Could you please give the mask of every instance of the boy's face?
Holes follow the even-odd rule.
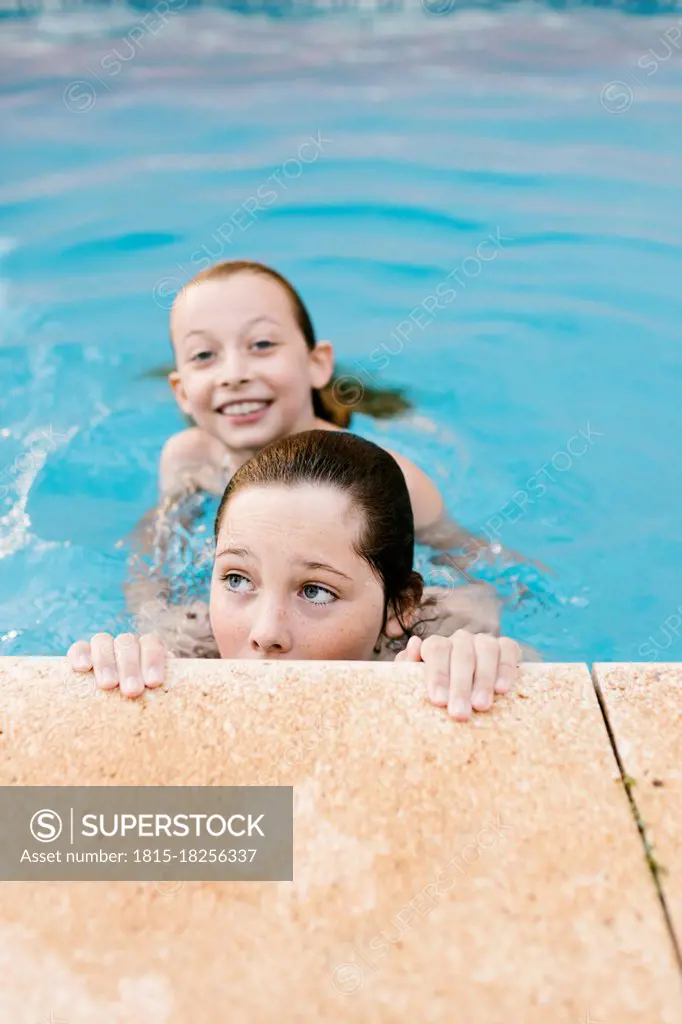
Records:
[[[204,431],[222,441],[229,449],[249,454],[274,440],[314,426],[311,389],[324,387],[332,375],[333,355],[330,343],[320,341],[311,352],[294,317],[291,301],[285,290],[275,281],[262,274],[245,271],[228,277],[203,281],[184,290],[177,298],[171,314],[171,331],[177,368],[170,378],[179,406]]]
[[[361,519],[345,494],[329,486],[303,484],[293,487],[278,485],[245,487],[230,499],[218,536],[210,599],[210,622],[222,658],[309,660],[369,660],[381,632],[384,607],[384,588],[370,566],[356,551]]]

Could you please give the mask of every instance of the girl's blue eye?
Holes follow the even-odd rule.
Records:
[[[252,585],[250,580],[246,577],[239,573],[233,572],[221,575],[221,579],[225,582],[227,591],[241,594],[250,592]],[[241,585],[246,583],[246,587]]]
[[[312,604],[321,605],[327,605],[332,603],[337,600],[336,595],[326,588],[319,585],[309,584],[302,587],[302,592],[307,600]]]
[[[275,343],[267,339],[259,339],[253,343],[253,347],[260,351],[264,351],[274,346]]]

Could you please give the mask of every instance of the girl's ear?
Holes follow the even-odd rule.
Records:
[[[399,614],[391,605],[387,618],[386,624],[384,628],[384,634],[391,639],[398,639],[404,635],[407,631],[412,629],[419,619],[418,613],[419,605],[417,602],[405,607]]]
[[[334,360],[334,351],[331,342],[325,340],[318,341],[313,349],[309,351],[309,360],[311,379],[311,387],[315,390],[322,390],[329,382],[333,374]]]
[[[423,591],[423,579],[419,573],[413,572],[408,588],[401,596],[398,608],[393,601],[389,605],[384,633],[388,638],[397,639],[403,636],[406,631],[413,629],[420,619],[420,610]]]
[[[405,634],[405,630],[400,623],[398,615],[394,611],[390,611],[384,629],[384,634],[390,639],[398,639]]]
[[[182,412],[187,416],[191,415],[190,405],[187,398],[185,390],[178,372],[174,370],[168,376],[169,382],[177,403]]]

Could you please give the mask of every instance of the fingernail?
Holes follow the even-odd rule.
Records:
[[[486,691],[480,690],[475,690],[472,696],[472,704],[475,709],[480,711],[487,710],[492,704],[492,695]]]
[[[110,668],[103,668],[100,674],[100,680],[102,685],[106,687],[112,687],[117,683],[118,679],[117,675],[114,669]]]
[[[86,671],[91,667],[88,659],[83,653],[75,657],[74,666],[77,670]]]
[[[455,718],[461,720],[467,720],[470,716],[470,707],[467,701],[460,698],[455,700],[449,708],[450,715]]]
[[[146,681],[148,685],[157,685],[163,682],[163,670],[156,667],[151,667],[148,671],[146,677]]]
[[[120,685],[121,692],[127,695],[135,695],[141,692],[142,686],[140,680],[134,677],[127,677]]]
[[[448,705],[449,693],[447,687],[442,686],[438,686],[435,688],[434,699],[434,703],[444,706]]]
[[[510,684],[508,680],[504,677],[500,676],[496,681],[495,686],[495,692],[500,693],[504,693],[508,692],[510,688]]]

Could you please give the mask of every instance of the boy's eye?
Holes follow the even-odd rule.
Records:
[[[235,593],[248,593],[253,586],[250,580],[246,577],[239,573],[233,572],[222,574],[221,579],[226,583],[226,589]]]
[[[253,348],[259,351],[264,351],[270,348],[275,347],[275,343],[267,339],[259,339],[253,343]]]
[[[205,362],[212,357],[214,353],[210,350],[203,350],[196,353],[191,357],[191,361],[198,362]]]
[[[308,602],[318,605],[327,605],[332,603],[337,600],[337,596],[333,592],[322,586],[313,584],[307,584],[302,589],[302,593]]]

